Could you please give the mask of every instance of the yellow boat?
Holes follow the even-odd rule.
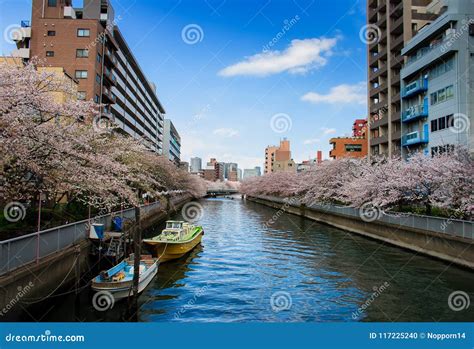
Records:
[[[204,232],[203,228],[200,226],[195,226],[189,223],[182,221],[166,221],[166,227],[162,232],[162,233],[150,239],[144,239],[143,241],[148,249],[155,254],[159,261],[160,262],[165,262],[171,260],[180,258],[190,251],[200,243]]]

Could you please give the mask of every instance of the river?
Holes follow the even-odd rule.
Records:
[[[158,275],[139,298],[138,321],[150,322],[169,321],[194,322],[283,322],[354,321],[474,321],[474,310],[470,309],[455,311],[448,305],[448,297],[455,291],[464,291],[474,303],[474,273],[443,262],[289,214],[276,214],[276,210],[235,197],[201,200],[203,216],[198,223],[204,227],[205,232],[201,245],[183,259],[160,265]],[[92,307],[90,290],[86,289],[77,296],[71,295],[57,298],[50,304],[41,306],[41,312],[37,314],[34,310],[29,314],[38,321],[121,321],[126,304],[117,302],[109,311],[99,312]],[[161,225],[145,233],[151,237],[162,229]],[[267,224],[272,218],[278,217],[273,224]],[[27,314],[22,319],[32,321]],[[182,218],[179,213],[174,219]]]

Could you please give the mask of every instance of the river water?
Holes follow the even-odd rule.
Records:
[[[146,322],[169,321],[196,322],[307,322],[332,321],[474,321],[474,304],[463,310],[448,305],[448,298],[454,291],[463,291],[474,303],[474,273],[436,260],[289,214],[275,214],[277,210],[236,198],[202,199],[203,216],[198,223],[204,227],[205,233],[201,245],[182,259],[160,265],[158,275],[140,297],[137,320]],[[69,296],[55,299],[53,304],[41,308],[41,314],[30,313],[39,321],[123,321],[124,302],[115,304],[113,308],[105,312],[99,312],[92,307],[90,290],[85,290],[78,296]],[[155,236],[163,227],[159,225],[144,235]],[[272,218],[278,217],[272,225],[267,224]],[[178,213],[174,219],[182,218]]]

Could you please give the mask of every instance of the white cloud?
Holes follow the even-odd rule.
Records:
[[[313,139],[308,139],[303,142],[305,145],[316,144],[314,143],[319,143],[322,141],[319,139],[315,138]]]
[[[321,94],[314,92],[310,92],[301,97],[301,100],[313,103],[328,103],[332,104],[343,103],[349,103],[366,104],[367,100],[367,84],[364,82],[360,82],[353,85],[346,84],[342,84],[331,88],[329,94]]]
[[[223,137],[227,138],[231,138],[236,136],[240,133],[236,130],[231,128],[218,128],[220,129],[215,129],[213,132],[213,134]]]
[[[324,134],[327,135],[336,133],[336,129],[332,128],[328,128],[324,127],[322,128],[320,129],[322,129]]]
[[[287,71],[294,74],[299,73],[305,73],[313,69],[326,65],[328,56],[332,55],[332,49],[336,44],[338,38],[314,38],[310,39],[305,39],[301,40],[297,39],[292,40],[290,45],[283,51],[270,51],[261,53],[248,57],[242,61],[222,69],[218,74],[226,77],[241,75],[254,76],[265,76],[279,73]]]

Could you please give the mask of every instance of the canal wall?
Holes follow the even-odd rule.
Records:
[[[90,280],[84,280],[89,277],[88,273],[97,261],[89,259],[90,243],[88,237],[90,221],[86,220],[47,230],[0,242],[0,321],[7,321],[15,318],[18,313],[32,304],[36,304],[53,295],[63,292],[67,289],[74,289],[74,285],[83,285]],[[165,220],[193,198],[188,195],[184,195],[162,202],[152,203],[141,207],[141,224],[142,230]],[[113,215],[121,215],[128,220],[124,230],[133,229],[134,208],[106,215],[95,217],[93,222],[102,223],[110,227]]]
[[[247,197],[248,200],[274,208],[278,210],[307,218],[321,223],[326,224],[376,240],[440,259],[444,261],[474,270],[474,224],[470,221],[405,214],[401,215],[379,212],[375,218],[363,219],[361,214],[357,208],[332,205],[317,205],[305,206],[295,199],[287,199],[265,196]],[[272,222],[270,220],[266,225],[271,226]],[[274,216],[278,219],[278,215]]]

